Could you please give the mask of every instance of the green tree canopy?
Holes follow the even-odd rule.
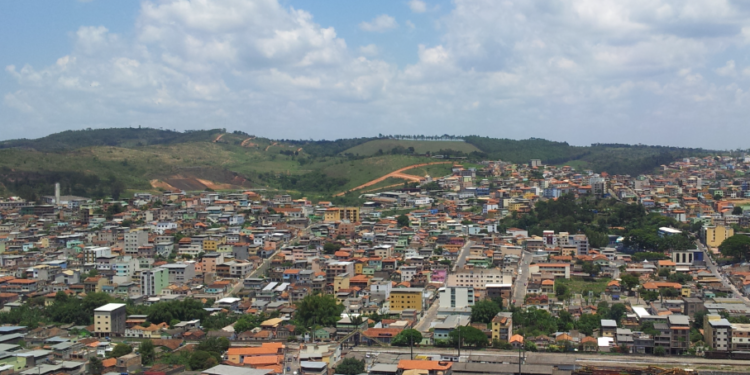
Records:
[[[344,359],[337,367],[336,365],[335,371],[337,374],[352,375],[357,375],[365,372],[365,363],[364,361],[349,357]]]
[[[480,348],[486,347],[488,344],[488,339],[484,332],[472,326],[460,326],[449,333],[451,345],[456,346],[459,342],[459,335],[461,342],[461,346],[465,345]]]
[[[219,361],[216,356],[211,353],[205,351],[197,350],[190,356],[189,365],[190,369],[194,371],[198,371],[206,369],[218,365]]]
[[[155,357],[155,347],[152,340],[144,340],[139,346],[138,351],[141,356],[142,364],[145,365],[150,365],[154,363]]]
[[[396,335],[392,340],[391,345],[396,346],[405,346],[416,345],[420,343],[423,339],[422,335],[418,330],[414,329],[405,329]]]
[[[396,218],[398,226],[401,227],[409,227],[410,224],[409,219],[406,215],[402,214]]]
[[[97,357],[92,357],[89,361],[89,374],[94,375],[101,375],[104,369],[101,359]]]
[[[625,274],[621,276],[622,286],[627,290],[631,290],[636,287],[640,285],[640,280],[638,276],[634,274],[630,273],[631,274]]]
[[[750,252],[750,237],[744,235],[736,234],[724,240],[719,246],[719,250],[722,254],[722,255],[735,258],[735,260],[739,261],[743,261],[748,259],[748,255]]]
[[[490,323],[491,321],[497,314],[501,309],[497,304],[491,300],[486,299],[476,302],[471,308],[471,321],[477,323],[475,322],[484,323]]]
[[[301,301],[297,303],[296,320],[305,327],[309,327],[315,324],[327,327],[334,326],[337,321],[341,319],[341,314],[345,307],[337,302],[333,295],[308,295]]]
[[[120,343],[116,345],[112,351],[107,353],[107,357],[113,358],[117,358],[131,353],[133,348],[129,345]]]

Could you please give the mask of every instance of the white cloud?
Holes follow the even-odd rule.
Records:
[[[383,14],[376,17],[370,22],[363,22],[359,24],[360,29],[371,32],[385,32],[399,27],[394,17],[392,17],[386,14]]]
[[[731,60],[727,61],[726,65],[722,67],[715,70],[718,75],[723,76],[730,76],[728,77],[736,76],[737,73],[735,68],[735,64],[734,60]]]
[[[370,45],[361,46],[359,49],[360,53],[367,56],[374,56],[378,54],[379,52],[379,48],[374,44],[368,44]]]
[[[427,11],[427,6],[425,2],[421,0],[410,0],[408,4],[411,10],[416,13],[423,13]]]
[[[24,124],[5,128],[7,138],[38,136],[68,128],[139,125],[185,129],[220,127],[245,130],[260,135],[285,138],[332,138],[382,133],[453,134],[478,134],[514,138],[542,137],[579,144],[594,142],[620,142],[739,148],[750,133],[742,120],[750,116],[750,99],[745,82],[722,77],[750,77],[750,68],[743,65],[750,48],[750,8],[722,0],[707,3],[670,0],[623,2],[615,0],[566,0],[554,3],[543,0],[508,1],[484,0],[454,0],[454,9],[439,20],[438,41],[414,40],[415,60],[399,66],[380,60],[377,44],[349,46],[331,25],[318,25],[309,12],[280,5],[276,0],[166,0],[142,2],[132,38],[111,32],[105,25],[84,26],[72,33],[73,47],[44,67],[19,64],[5,67],[5,72],[18,86],[1,92],[0,116],[11,124]],[[383,14],[359,26],[364,30],[381,32],[399,27],[394,18]],[[703,128],[721,122],[723,132],[737,135],[731,140],[706,138]]]
[[[406,22],[405,20],[405,24],[409,29],[413,29],[412,30],[416,28],[416,26],[411,20],[407,20]]]

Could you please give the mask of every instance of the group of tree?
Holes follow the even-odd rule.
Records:
[[[326,327],[330,327],[335,325],[337,321],[341,319],[341,314],[344,310],[344,306],[338,303],[333,295],[308,295],[296,304],[297,309],[295,315],[295,323],[304,327],[311,327],[315,325]]]
[[[475,303],[471,308],[471,322],[476,323],[483,323],[487,324],[491,322],[494,317],[502,310],[502,298],[498,298],[496,299],[487,299],[481,300]]]
[[[736,234],[724,240],[719,246],[719,250],[724,257],[731,257],[738,262],[742,262],[750,259],[750,237],[743,234]]]
[[[414,329],[405,329],[397,334],[391,341],[391,345],[396,346],[415,346],[419,344],[423,339],[422,335],[418,330]]]

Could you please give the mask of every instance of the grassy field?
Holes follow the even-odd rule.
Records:
[[[406,148],[413,147],[416,153],[423,154],[427,152],[436,153],[441,149],[446,150],[463,151],[461,152],[470,153],[476,151],[481,151],[476,147],[468,143],[459,141],[415,141],[405,140],[383,139],[379,139],[364,143],[346,150],[344,153],[348,153],[368,156],[369,155],[375,155],[380,150],[387,152],[399,146]]]
[[[572,277],[569,279],[562,279],[560,278],[556,279],[556,287],[559,285],[563,285],[567,286],[570,293],[573,294],[582,294],[587,295],[588,291],[592,291],[596,297],[605,290],[608,282],[612,280],[608,278],[604,278],[593,281],[587,281],[580,277]]]
[[[334,177],[346,178],[350,181],[342,187],[342,191],[355,187],[401,168],[411,165],[421,163],[434,162],[435,159],[402,155],[385,155],[364,159],[350,161],[344,160],[340,160],[323,168],[322,171],[327,175]],[[411,173],[411,170],[404,172]]]

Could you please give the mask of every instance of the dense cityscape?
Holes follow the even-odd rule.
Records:
[[[750,156],[686,157],[661,166],[656,174],[618,175],[544,164],[537,158],[521,164],[486,159],[469,168],[457,161],[438,161],[451,169],[445,176],[404,176],[404,187],[361,194],[362,205],[340,206],[262,189],[191,192],[173,189],[98,200],[55,193],[34,202],[11,196],[1,201],[0,256],[4,277],[0,278],[2,371],[29,373],[116,373],[291,374],[398,374],[410,371],[439,374],[504,373],[554,373],[600,371],[615,357],[652,374],[673,358],[698,369],[743,364],[750,344],[750,269],[745,262],[750,248],[750,182],[745,178]]]

